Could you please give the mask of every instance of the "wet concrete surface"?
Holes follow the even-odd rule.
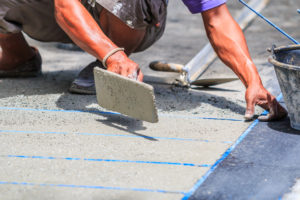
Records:
[[[210,88],[185,89],[173,86],[154,84],[160,123],[154,124],[134,120],[124,116],[113,115],[98,106],[95,95],[89,96],[69,94],[67,90],[78,71],[95,58],[81,52],[57,49],[54,43],[41,43],[29,40],[30,44],[37,46],[41,52],[44,62],[42,76],[30,79],[0,79],[0,138],[1,142],[0,149],[0,199],[94,199],[181,199],[237,139],[250,124],[243,121],[245,107],[244,94],[245,90],[240,81],[225,84]],[[163,38],[148,50],[142,53],[134,54],[131,58],[140,64],[145,74],[149,73],[147,66],[150,61],[163,59],[177,63],[187,63],[207,42],[200,15],[191,15],[180,0],[170,1],[167,30]],[[267,63],[268,54],[265,50],[274,43],[285,46],[289,41],[257,18],[245,33],[249,44],[250,51],[266,86],[275,95],[280,94],[273,67]],[[277,0],[271,2],[263,12],[268,17],[296,38],[300,38],[296,8],[299,3],[297,0],[282,1]],[[233,77],[233,73],[218,60],[206,73],[204,77]],[[236,1],[228,1],[231,12],[236,13],[242,6]],[[263,111],[258,108],[257,113]]]

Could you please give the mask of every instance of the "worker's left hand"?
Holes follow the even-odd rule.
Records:
[[[128,58],[124,52],[117,52],[108,58],[106,62],[107,68],[107,70],[121,75],[132,79],[137,80],[142,82],[143,80],[143,74],[140,69],[138,64]]]
[[[254,116],[255,109],[255,105],[258,105],[264,109],[269,111],[268,115],[263,116],[259,116],[258,120],[263,121],[271,121],[278,120],[282,119],[287,116],[287,111],[277,102],[276,98],[269,93],[264,87],[259,85],[254,85],[256,86],[249,86],[246,91],[246,97],[245,95],[247,106],[245,116],[246,121],[247,120],[252,120]]]

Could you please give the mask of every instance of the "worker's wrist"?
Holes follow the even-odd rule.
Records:
[[[110,66],[113,63],[126,61],[128,58],[124,51],[119,51],[115,53],[108,57],[106,61],[106,66]]]
[[[262,86],[263,87],[262,81],[261,81],[260,77],[253,77],[249,78],[246,82],[246,83],[245,87],[247,88],[253,86]]]
[[[124,51],[124,48],[122,48],[118,47],[118,48],[113,49],[109,52],[104,57],[102,61],[103,66],[106,68],[107,68],[107,64],[106,63],[108,59],[116,53],[120,51],[124,52],[122,51]]]

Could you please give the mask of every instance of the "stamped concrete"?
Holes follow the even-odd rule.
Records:
[[[134,120],[123,116],[111,114],[98,106],[95,96],[74,95],[67,92],[71,82],[81,68],[95,59],[85,53],[66,51],[56,48],[56,44],[41,43],[30,40],[29,42],[39,48],[44,60],[42,76],[30,79],[0,79],[0,86],[0,153],[0,199],[143,199],[181,199],[235,141],[250,124],[242,121],[245,108],[244,95],[245,90],[239,81],[233,82],[210,88],[187,89],[164,85],[154,85],[160,122],[155,124]],[[145,73],[149,73],[147,66],[150,61],[162,59],[179,63],[187,63],[207,42],[200,15],[191,15],[179,0],[170,1],[168,24],[165,36],[151,48],[145,52],[133,55],[132,59],[140,64]],[[266,60],[268,54],[265,50],[274,43],[285,44],[290,43],[262,21],[256,20],[246,32],[250,50],[261,74],[263,81],[274,94],[278,96],[278,86],[273,68]],[[284,6],[280,0],[275,0],[269,5],[263,13],[282,26],[296,38],[300,38],[299,31],[295,31],[296,27],[296,8],[297,0],[286,1]],[[206,73],[205,77],[230,77],[235,76],[218,60]],[[237,1],[229,1],[230,10],[235,14],[242,6]],[[257,113],[263,111],[258,108]]]

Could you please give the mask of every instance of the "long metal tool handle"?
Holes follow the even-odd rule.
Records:
[[[288,34],[273,23],[261,14],[249,6],[245,1],[241,0],[239,0],[240,2],[256,14],[272,26],[288,38],[296,44],[300,44],[300,43]],[[299,10],[298,11],[299,13]]]

